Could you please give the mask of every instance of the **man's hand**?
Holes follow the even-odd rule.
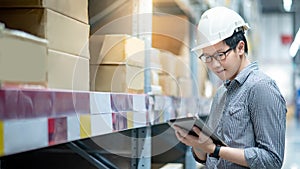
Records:
[[[209,154],[213,153],[216,146],[213,142],[212,139],[203,133],[201,132],[199,128],[195,127],[192,128],[194,132],[198,135],[198,137],[192,136],[194,135],[189,135],[187,131],[175,125],[175,126],[172,127],[175,129],[176,138],[177,137],[179,141],[186,145],[191,146],[195,149],[199,149]]]

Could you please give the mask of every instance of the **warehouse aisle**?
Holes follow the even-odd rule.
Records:
[[[299,135],[300,129],[300,120],[296,120],[295,118],[291,117],[290,116],[287,120],[286,140],[286,145],[285,158],[283,166],[283,169],[300,169],[300,164],[299,160],[300,156],[300,133]]]

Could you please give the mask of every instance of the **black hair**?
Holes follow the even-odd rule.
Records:
[[[245,34],[243,30],[244,29],[239,29],[239,30],[234,32],[232,36],[229,37],[224,40],[226,45],[230,46],[233,49],[235,49],[237,45],[240,41],[242,41],[246,44],[245,45],[244,49],[245,53],[248,53],[248,49],[247,42],[246,38],[244,34]]]

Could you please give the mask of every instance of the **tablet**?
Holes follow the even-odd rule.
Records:
[[[214,134],[213,130],[206,125],[204,121],[195,117],[188,117],[186,118],[172,119],[168,121],[168,124],[171,126],[175,125],[189,131],[189,134],[198,137],[198,136],[193,130],[192,132],[192,127],[195,126],[199,128],[202,132],[211,138],[216,145],[224,146],[228,146],[227,145],[218,135]]]

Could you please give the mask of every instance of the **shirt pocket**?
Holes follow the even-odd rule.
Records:
[[[248,131],[250,126],[249,123],[249,114],[245,105],[246,104],[240,103],[227,107],[229,108],[224,119],[223,129],[224,129],[223,133],[227,139],[225,140],[230,140],[234,142],[234,144],[239,145],[243,145],[243,141],[244,142],[242,138],[244,137],[246,131]]]
[[[228,115],[231,120],[237,120],[241,122],[246,122],[244,121],[248,120],[249,116],[248,113],[249,115],[246,105],[243,103],[236,103],[238,104],[234,104],[229,107]]]

